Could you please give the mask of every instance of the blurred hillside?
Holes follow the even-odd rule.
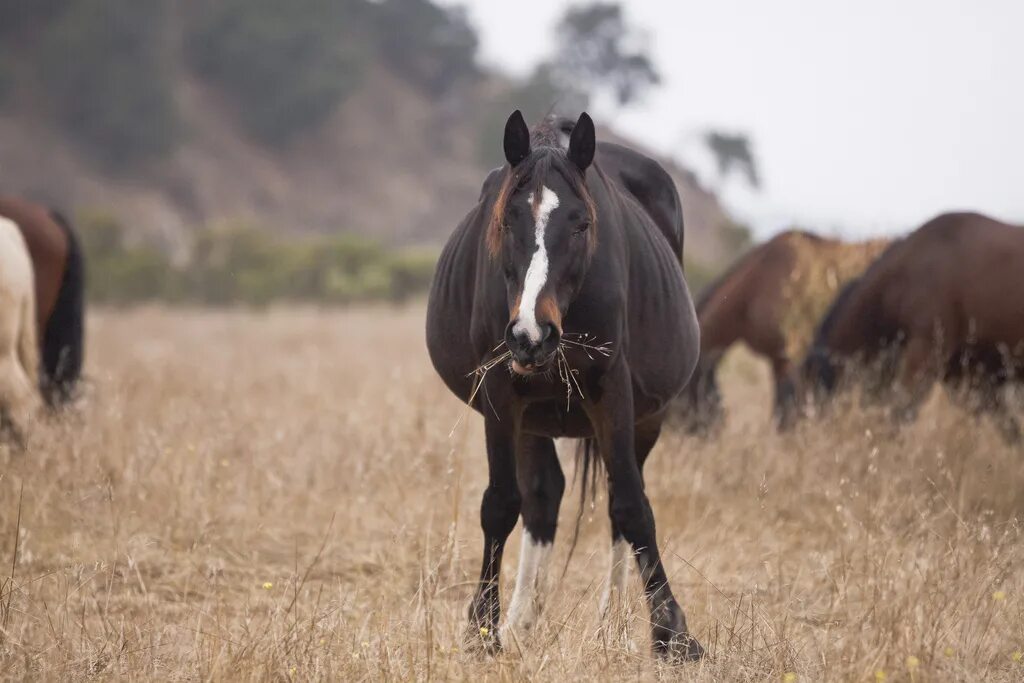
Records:
[[[391,245],[439,245],[474,201],[486,171],[500,163],[500,126],[511,109],[519,105],[534,119],[543,114],[558,96],[536,82],[519,83],[481,69],[475,59],[477,36],[461,11],[439,8],[427,0],[217,0],[0,0],[0,189],[75,210],[102,210],[118,216],[130,238],[172,254],[186,255],[195,248],[197,230],[226,221],[246,222],[286,233],[353,233]],[[690,173],[663,160],[677,181],[685,204],[688,256],[699,267],[713,268],[743,245],[747,235]]]

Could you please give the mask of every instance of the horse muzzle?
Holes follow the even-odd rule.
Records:
[[[528,376],[544,370],[554,357],[559,345],[561,333],[557,326],[552,322],[539,323],[533,334],[516,320],[512,320],[505,330],[505,343],[512,355],[512,370],[520,375]]]

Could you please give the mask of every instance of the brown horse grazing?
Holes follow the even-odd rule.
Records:
[[[791,230],[779,234],[748,253],[703,292],[697,303],[697,312],[701,327],[701,349],[698,367],[680,403],[684,409],[685,426],[692,432],[706,433],[718,425],[723,416],[716,377],[717,366],[725,353],[734,343],[742,342],[771,364],[775,385],[774,417],[779,428],[786,428],[792,423],[796,401],[794,369],[809,349],[817,323],[842,286],[865,269],[889,243],[885,240],[848,243],[797,230]]]
[[[479,583],[469,611],[471,637],[492,649],[531,628],[539,617],[565,480],[553,443],[556,437],[586,438],[585,458],[600,456],[607,474],[612,537],[611,581],[617,592],[631,559],[637,562],[650,614],[655,651],[668,656],[695,660],[704,650],[689,633],[683,612],[674,596],[657,545],[653,510],[644,490],[643,465],[659,437],[669,403],[682,391],[696,364],[699,348],[697,319],[681,267],[682,223],[675,187],[662,168],[637,152],[596,142],[594,124],[585,112],[573,126],[549,121],[530,131],[518,110],[507,121],[504,138],[506,165],[488,177],[478,202],[453,233],[439,260],[428,303],[426,341],[433,365],[452,392],[483,414],[489,477],[481,506],[484,547]],[[518,576],[507,618],[500,631],[499,577],[505,543],[521,514],[524,528]]]
[[[59,407],[71,399],[82,369],[84,350],[84,259],[77,237],[66,219],[55,211],[24,199],[0,195],[0,215],[14,222],[20,230],[30,254],[34,271],[37,335],[41,346],[40,385],[43,396],[51,407]]]
[[[975,213],[951,213],[938,216],[892,246],[840,294],[824,318],[803,367],[804,378],[825,398],[837,389],[843,373],[851,364],[877,367],[876,386],[894,385],[895,417],[911,419],[936,380],[944,380],[949,386],[972,389],[974,409],[992,412],[1005,439],[1013,441],[1019,437],[1019,425],[1009,413],[999,390],[1007,381],[1024,379],[1024,266],[1024,230]]]

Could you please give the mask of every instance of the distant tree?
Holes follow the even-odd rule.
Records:
[[[724,179],[734,168],[742,172],[753,189],[760,189],[760,180],[757,164],[752,149],[752,145],[748,136],[743,134],[728,134],[712,130],[704,133],[704,143],[715,158],[717,166],[719,177]]]
[[[636,102],[647,89],[660,83],[660,76],[651,58],[640,45],[640,37],[637,30],[626,23],[620,4],[599,2],[587,5],[570,7],[558,24],[556,30],[557,47],[549,67],[555,80],[561,87],[580,91],[590,95],[603,90],[610,90],[619,104],[624,106]]]
[[[179,128],[164,30],[167,18],[165,0],[74,0],[47,25],[40,38],[33,64],[52,103],[56,118],[76,141],[89,148],[95,158],[113,167],[123,167],[168,153],[177,141]]]
[[[436,96],[443,95],[457,84],[474,78],[479,74],[475,61],[478,39],[462,7],[443,7],[428,0],[385,0],[379,4],[377,18],[382,58],[402,75]]]
[[[365,55],[367,37],[361,37],[354,28],[366,3],[359,0],[221,0],[215,3],[201,3],[188,32],[186,46],[189,65],[199,76],[221,88],[236,105],[239,120],[255,138],[272,145],[285,144],[297,133],[322,123],[358,85]]]
[[[549,114],[575,116],[586,107],[588,99],[585,94],[575,89],[564,87],[554,79],[549,63],[541,63],[526,80],[515,84],[493,101],[483,119],[477,148],[480,160],[488,166],[495,166],[504,162],[501,143],[505,122],[509,114],[516,109],[521,110],[529,123],[537,122]]]

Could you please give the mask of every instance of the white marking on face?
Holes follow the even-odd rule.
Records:
[[[631,545],[625,539],[620,537],[613,542],[611,549],[611,562],[608,581],[605,587],[600,604],[601,613],[609,617],[609,611],[613,604],[623,596],[630,571],[630,567],[634,560]]]
[[[524,632],[530,629],[536,622],[542,609],[547,587],[547,571],[551,556],[552,544],[537,540],[528,531],[524,530],[516,582],[506,621],[501,630],[500,636],[502,640],[507,642],[506,637],[509,630]]]
[[[541,341],[541,330],[536,319],[536,306],[537,300],[547,280],[549,263],[547,249],[545,243],[545,231],[551,214],[559,205],[558,195],[544,185],[541,189],[540,201],[535,205],[534,212],[536,249],[532,257],[526,273],[521,299],[518,319],[513,328],[513,334],[520,334],[525,332],[532,343],[537,344]],[[527,199],[533,204],[533,193]]]

